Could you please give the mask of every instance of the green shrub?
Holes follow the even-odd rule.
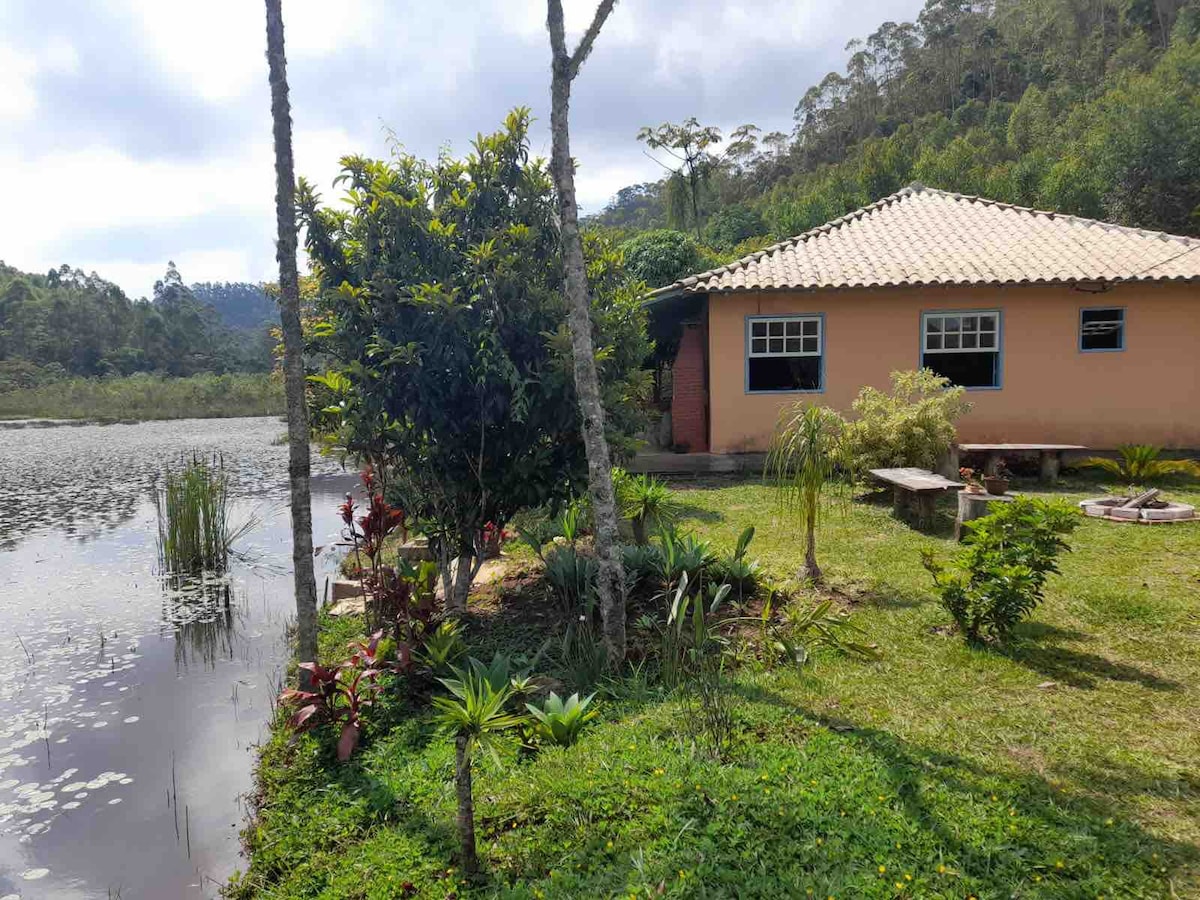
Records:
[[[573,615],[590,608],[593,602],[599,565],[594,557],[580,551],[569,543],[550,549],[545,556],[545,574],[565,615]]]
[[[418,660],[438,674],[444,674],[452,672],[456,663],[467,654],[467,647],[462,635],[462,626],[457,620],[448,619],[443,621],[431,632],[424,636],[423,645],[415,654]]]
[[[755,527],[751,525],[746,527],[740,534],[733,553],[718,558],[712,566],[712,576],[714,580],[727,583],[731,586],[736,602],[740,604],[746,599],[753,596],[757,589],[761,566],[757,560],[751,560],[746,557],[749,545],[755,535]]]
[[[585,725],[599,714],[597,709],[588,709],[595,695],[591,694],[581,700],[578,693],[571,694],[565,701],[552,691],[541,708],[527,702],[526,707],[533,718],[533,731],[537,738],[543,742],[563,746],[572,746]]]
[[[651,544],[634,544],[622,546],[622,562],[629,590],[633,589],[646,580],[657,578],[662,569],[662,555],[658,546]]]
[[[670,585],[678,581],[685,572],[690,573],[694,585],[698,586],[704,582],[704,573],[717,561],[709,541],[698,539],[692,533],[682,534],[673,526],[660,528],[658,535],[659,559],[659,577],[665,584]]]
[[[1147,484],[1178,476],[1200,478],[1200,462],[1189,459],[1170,460],[1160,458],[1161,448],[1151,445],[1124,445],[1117,449],[1119,458],[1115,460],[1099,457],[1089,457],[1076,464],[1081,467],[1096,468],[1118,479],[1132,490],[1134,486]]]
[[[1079,521],[1078,511],[1063,503],[1017,497],[992,514],[968,524],[965,544],[949,567],[938,561],[928,549],[922,553],[923,563],[932,576],[942,603],[954,618],[963,635],[970,641],[1004,640],[1021,620],[1030,614],[1043,599],[1045,583],[1050,574],[1058,572],[1057,556],[1070,548],[1063,536],[1074,530]]]
[[[951,385],[948,379],[936,375],[930,370],[892,372],[892,389],[890,394],[869,386],[863,388],[852,405],[856,418],[847,427],[843,436],[845,465],[858,476],[872,468],[912,466],[933,469],[941,456],[956,439],[955,421],[971,409],[963,388]]]

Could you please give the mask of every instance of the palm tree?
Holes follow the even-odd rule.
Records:
[[[1130,486],[1145,484],[1180,475],[1195,477],[1200,477],[1200,463],[1194,460],[1172,460],[1160,459],[1161,448],[1150,445],[1124,445],[1118,448],[1119,460],[1097,457],[1091,457],[1078,462],[1080,466],[1100,469]]]
[[[604,416],[595,361],[589,300],[574,180],[574,166],[569,147],[569,108],[571,84],[591,50],[599,32],[617,0],[601,0],[593,20],[572,55],[567,52],[561,0],[548,0],[548,26],[552,51],[551,116],[552,142],[551,168],[558,199],[569,330],[571,334],[575,383],[581,412],[595,530],[595,548],[598,559],[597,594],[601,610],[608,664],[620,667],[625,657],[625,583],[617,530],[617,520],[609,451],[604,429]]]
[[[798,509],[803,518],[806,534],[806,553],[801,578],[820,584],[823,576],[816,558],[815,533],[819,518],[821,494],[835,474],[840,456],[840,438],[845,423],[835,411],[825,408],[799,403],[783,411],[771,440],[766,463],[766,475],[773,480],[779,489],[781,502],[787,509]]]
[[[478,870],[474,823],[472,776],[472,757],[476,748],[486,748],[496,759],[496,740],[499,735],[522,724],[526,718],[507,711],[505,707],[513,692],[511,681],[497,688],[482,674],[469,667],[466,671],[456,670],[457,678],[440,679],[453,696],[434,697],[435,719],[441,729],[455,737],[456,759],[455,783],[457,799],[457,825],[460,837],[461,863],[466,874],[474,875]]]
[[[298,657],[301,662],[315,662],[317,655],[316,613],[317,597],[313,560],[310,478],[309,422],[306,401],[297,263],[297,231],[294,196],[295,180],[281,0],[265,0],[267,24],[267,54],[271,92],[276,178],[277,258],[280,275],[280,309],[284,351],[284,364],[289,450],[289,465],[294,577],[297,613]],[[306,670],[301,669],[301,679],[306,678]]]

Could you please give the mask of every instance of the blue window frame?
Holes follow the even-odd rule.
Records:
[[[745,393],[821,393],[824,389],[824,314],[807,314],[747,316],[745,335]]]
[[[934,310],[922,312],[920,365],[969,390],[996,390],[1002,387],[1003,317],[999,309],[972,309],[968,310]]]
[[[1089,307],[1080,309],[1079,332],[1079,351],[1084,352],[1116,352],[1125,350],[1125,309],[1121,307]]]

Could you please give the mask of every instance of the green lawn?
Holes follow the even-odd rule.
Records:
[[[732,760],[720,764],[697,752],[679,704],[637,676],[610,688],[602,717],[575,747],[481,766],[475,782],[480,848],[489,879],[467,886],[454,869],[453,749],[406,700],[393,696],[377,709],[361,755],[345,766],[332,761],[331,739],[275,733],[263,752],[260,817],[246,833],[253,863],[231,892],[246,897],[601,897],[662,895],[688,897],[1166,898],[1200,896],[1200,783],[1195,764],[1200,728],[1200,525],[1143,527],[1084,521],[1043,606],[1005,650],[970,649],[940,628],[950,620],[934,599],[917,554],[924,546],[949,553],[949,509],[934,536],[921,535],[893,519],[886,505],[831,503],[819,537],[819,556],[836,593],[884,654],[874,664],[822,653],[804,672],[745,664],[734,678],[740,739]],[[755,482],[680,487],[691,528],[727,547],[747,523],[758,527],[751,554],[782,579],[800,563],[799,524],[777,510],[771,492]],[[479,656],[498,646],[532,645],[545,628],[527,586],[517,597],[486,598],[470,632]],[[359,626],[342,620],[325,631],[324,645],[332,658]],[[1098,493],[1095,484],[1077,483],[1056,493],[1071,500]],[[1176,490],[1171,495],[1198,503],[1200,493]]]

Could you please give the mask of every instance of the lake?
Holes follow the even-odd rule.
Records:
[[[238,837],[253,784],[254,745],[263,739],[288,658],[286,631],[294,617],[284,424],[273,418],[16,428],[0,423],[0,900],[99,897],[143,898],[212,897],[240,862]],[[194,452],[221,455],[230,480],[235,522],[252,518],[258,523],[241,542],[227,583],[174,586],[159,576],[152,486],[161,470]],[[319,591],[337,564],[338,503],[355,482],[338,464],[314,456],[313,508]]]

